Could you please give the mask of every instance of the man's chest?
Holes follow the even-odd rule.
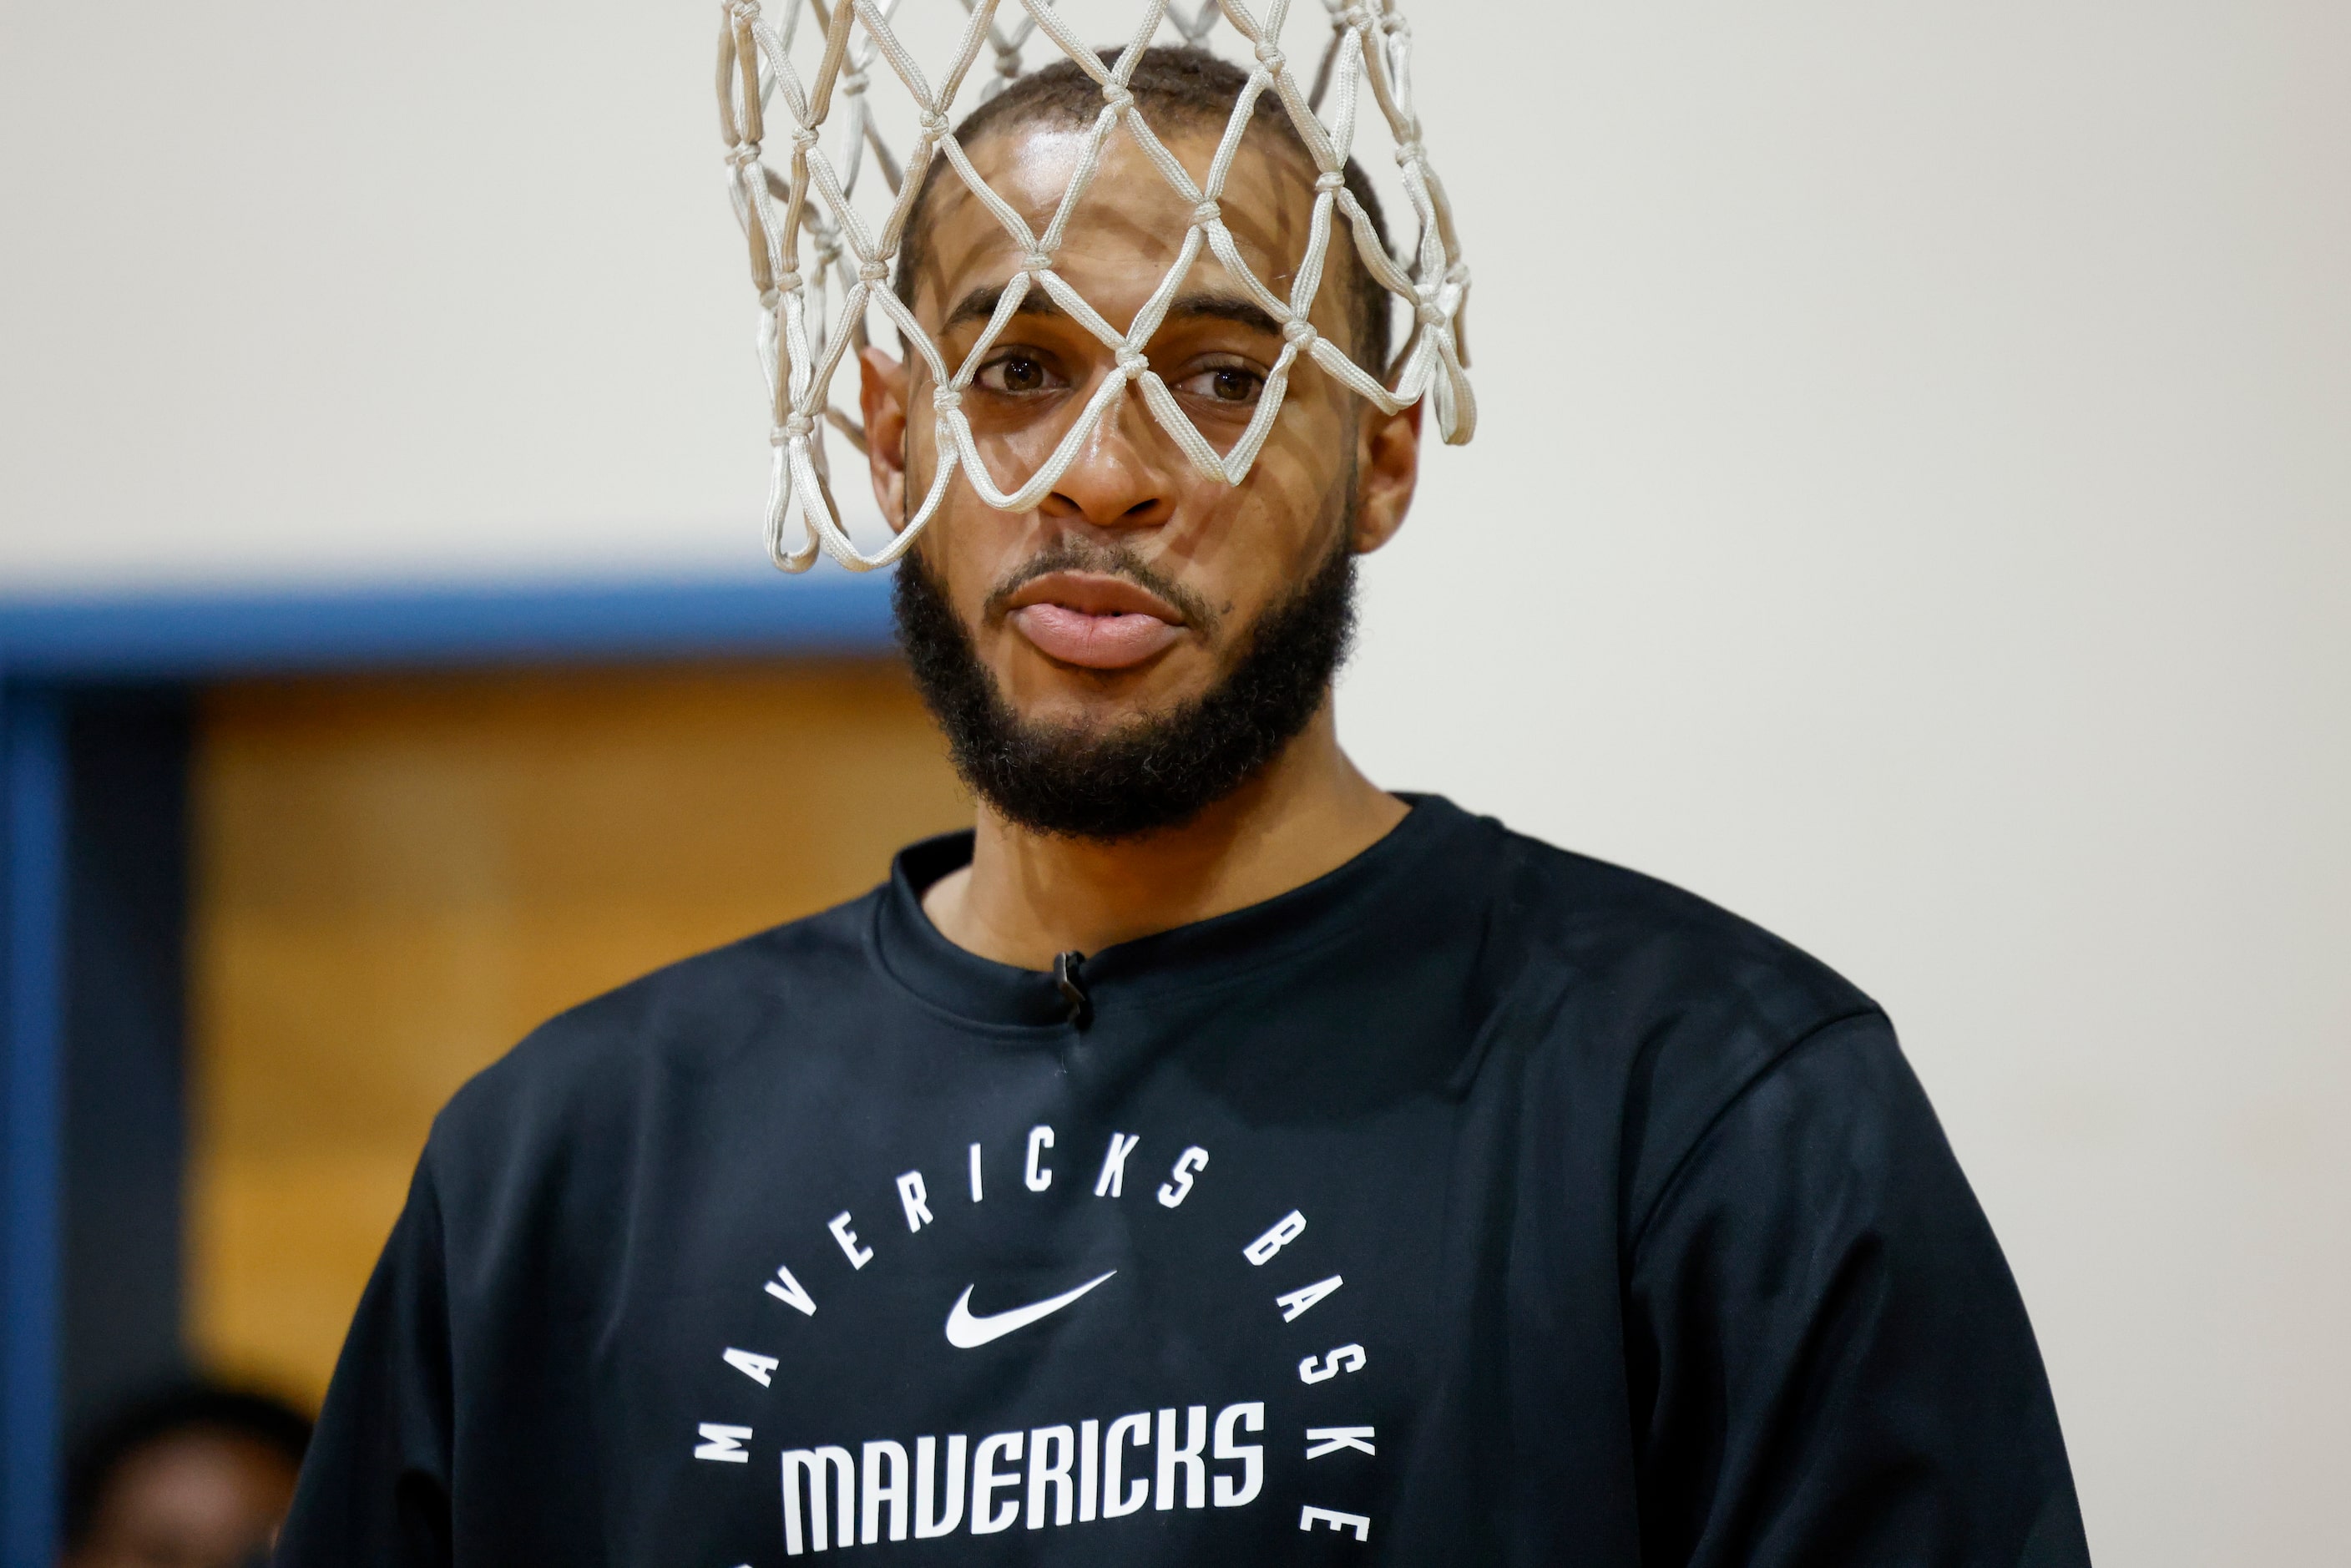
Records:
[[[1507,1215],[1516,1179],[1461,1098],[1420,1090],[1251,1103],[1176,1064],[1110,1081],[1050,1064],[920,1089],[877,1072],[869,1106],[847,1090],[826,1104],[747,1102],[723,1110],[725,1161],[647,1170],[611,1231],[626,1266],[601,1271],[612,1298],[579,1316],[569,1375],[590,1381],[594,1429],[554,1438],[590,1446],[616,1532],[678,1561],[755,1563],[852,1545],[912,1561],[1178,1563],[1220,1552],[1240,1562],[1394,1561],[1392,1536],[1430,1515],[1474,1509],[1505,1459]]]

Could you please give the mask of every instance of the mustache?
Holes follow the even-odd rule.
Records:
[[[983,619],[990,623],[1004,617],[1010,598],[1038,578],[1060,571],[1084,571],[1123,578],[1154,594],[1179,612],[1189,624],[1205,634],[1214,634],[1221,618],[1199,593],[1153,568],[1144,559],[1129,548],[1065,536],[1057,539],[1006,575],[988,595],[982,607]]]

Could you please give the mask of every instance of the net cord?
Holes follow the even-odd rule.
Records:
[[[1008,0],[963,0],[967,26],[936,89],[891,26],[901,0],[782,0],[771,23],[757,0],[726,0],[716,77],[730,198],[745,235],[760,310],[756,343],[769,393],[771,463],[765,536],[775,564],[799,573],[827,553],[852,571],[888,567],[913,546],[942,506],[957,470],[987,506],[1027,511],[1050,494],[1129,385],[1202,476],[1239,486],[1263,449],[1301,357],[1387,414],[1429,396],[1442,439],[1467,443],[1477,421],[1461,328],[1469,279],[1445,188],[1430,164],[1410,95],[1410,28],[1395,0],[1323,0],[1332,29],[1310,87],[1302,86],[1278,44],[1290,0],[1269,0],[1262,20],[1239,0],[1206,0],[1191,14],[1149,0],[1118,68],[1108,67],[1048,0],[1015,0],[1023,15],[1008,28],[998,25]],[[862,453],[866,433],[830,399],[843,357],[867,344],[865,320],[877,308],[930,374],[940,462],[922,500],[886,546],[865,553],[848,537],[833,497],[822,431],[829,424]],[[1020,74],[1023,46],[1040,32],[1099,86],[1103,99],[1071,179],[1041,235],[981,177],[949,126],[948,112],[983,50],[993,51],[995,78],[979,90],[983,102]],[[1032,287],[1040,289],[1112,353],[1113,365],[1051,453],[1024,481],[1000,482],[984,459],[960,401]],[[1283,342],[1249,423],[1229,451],[1219,453],[1186,414],[1144,351],[1204,246],[1280,327]],[[1123,122],[1141,152],[1194,213],[1177,257],[1123,334],[1053,268],[1071,219],[1098,171],[1108,138]],[[1017,245],[1024,259],[973,346],[955,368],[888,283],[915,197],[938,156]],[[1318,171],[1305,255],[1285,298],[1249,268],[1220,211],[1225,186],[1259,99],[1274,92]],[[1203,183],[1196,183],[1137,110],[1127,78],[1163,25],[1196,46],[1223,20],[1239,32],[1255,57]],[[1412,309],[1412,327],[1384,382],[1310,325],[1334,227],[1343,220],[1373,279]],[[1364,89],[1393,134],[1405,194],[1420,227],[1410,254],[1393,256],[1343,178]],[[881,138],[867,96],[877,60],[903,85],[917,107],[918,137],[902,165]],[[875,235],[852,204],[869,162],[892,193],[887,218]],[[790,122],[789,167],[778,172],[764,161],[768,110],[778,102]],[[819,64],[804,84],[790,60],[803,10],[824,36]],[[839,164],[820,146],[838,96],[842,150]]]

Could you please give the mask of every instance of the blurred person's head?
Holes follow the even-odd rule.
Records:
[[[193,1383],[139,1399],[101,1422],[78,1448],[68,1468],[63,1524],[66,1568],[242,1568],[262,1559],[287,1510],[312,1424],[303,1414],[269,1396]]]

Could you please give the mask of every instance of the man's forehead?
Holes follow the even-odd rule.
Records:
[[[1057,271],[1093,273],[1096,287],[1113,280],[1122,292],[1148,293],[1176,261],[1195,212],[1122,125],[1110,134],[1093,176],[1074,210],[1056,256]],[[1302,260],[1314,197],[1311,162],[1261,131],[1246,137],[1227,180],[1218,210],[1244,259],[1259,277],[1281,293]],[[926,229],[916,287],[916,304],[935,321],[978,288],[999,287],[1025,262],[1023,247],[987,206],[948,171],[916,215]],[[1092,141],[1092,128],[1033,121],[992,131],[967,151],[974,170],[1039,235],[1051,223]],[[1205,123],[1156,128],[1164,145],[1197,183],[1205,178],[1221,128]]]

